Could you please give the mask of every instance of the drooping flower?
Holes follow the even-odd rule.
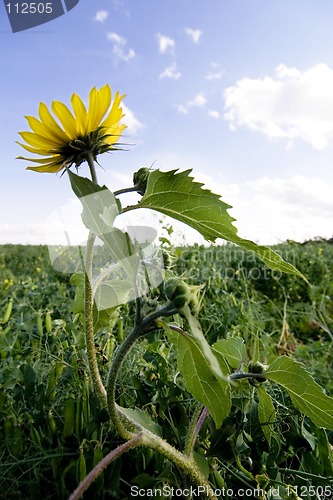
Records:
[[[88,108],[86,108],[81,98],[75,93],[71,96],[72,113],[66,105],[58,101],[52,101],[52,109],[55,119],[45,104],[40,102],[39,109],[39,119],[32,116],[25,116],[32,131],[19,132],[26,144],[19,143],[24,149],[41,157],[42,158],[27,158],[21,156],[17,158],[31,161],[39,166],[28,166],[27,169],[39,172],[47,172],[54,173],[72,165],[77,167],[89,157],[95,160],[99,154],[119,149],[119,138],[127,125],[119,124],[123,115],[120,105],[124,96],[116,93],[112,103],[112,93],[109,84],[99,89],[94,88],[90,91]]]

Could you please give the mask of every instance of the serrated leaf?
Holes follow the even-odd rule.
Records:
[[[260,246],[249,240],[238,237],[237,230],[233,224],[235,220],[227,211],[231,206],[221,200],[220,196],[202,188],[203,184],[195,181],[190,176],[191,170],[182,171],[174,170],[166,172],[155,170],[150,173],[145,194],[138,205],[130,208],[147,208],[155,210],[169,216],[186,224],[200,232],[206,240],[211,241],[221,238],[234,243],[254,252],[266,265],[272,269],[294,274],[307,280],[293,265],[284,261],[282,257],[266,246]]]
[[[301,364],[286,356],[282,356],[275,360],[264,374],[265,378],[273,381],[284,387],[289,394],[293,403],[302,413],[310,418],[315,425],[333,430],[333,399],[324,393],[323,389],[319,386]]]
[[[258,417],[261,424],[263,432],[266,438],[268,443],[271,444],[271,439],[274,434],[272,427],[276,418],[276,412],[271,397],[266,391],[263,387],[258,387],[259,402],[258,407]]]
[[[212,346],[214,351],[220,352],[225,358],[229,364],[233,368],[238,369],[240,365],[241,365],[246,354],[246,348],[243,339],[234,337],[236,338],[220,339]]]
[[[192,317],[194,320],[191,325],[191,333],[186,332],[176,333],[167,328],[167,326],[161,322],[168,334],[169,339],[176,347],[178,368],[184,378],[186,389],[199,401],[207,407],[215,423],[216,427],[220,427],[230,411],[231,407],[230,384],[227,378],[229,371],[228,366],[222,357],[217,358],[204,337],[202,331],[197,329],[196,318]],[[196,330],[193,335],[193,330]]]

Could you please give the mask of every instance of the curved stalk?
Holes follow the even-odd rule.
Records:
[[[124,188],[120,189],[113,192],[114,196],[118,196],[118,195],[127,193],[137,191],[139,188],[139,186],[130,186],[132,187]]]
[[[121,437],[127,440],[133,439],[135,434],[126,428],[123,423],[123,419],[115,401],[116,397],[116,382],[118,373],[127,354],[140,335],[140,331],[138,328],[134,328],[130,334],[125,339],[117,351],[111,365],[107,383],[107,400],[108,410],[112,421]]]
[[[92,281],[92,269],[93,253],[95,238],[95,236],[91,231],[88,236],[84,266],[85,279],[84,282],[84,313],[85,333],[85,337],[90,373],[94,388],[99,397],[99,398],[104,405],[106,404],[106,390],[102,381],[99,370],[96,355],[96,350],[94,340],[93,310]],[[86,157],[90,169],[92,181],[97,183],[97,179],[93,156],[91,155]]]
[[[138,434],[131,440],[119,446],[104,457],[90,472],[81,482],[76,489],[69,498],[69,500],[76,500],[80,499],[83,494],[102,472],[110,463],[132,448],[139,446],[142,439],[142,434]]]
[[[204,408],[200,402],[196,408],[192,417],[187,434],[185,442],[184,452],[186,456],[193,456],[193,452],[196,441],[199,433],[204,421],[208,414],[208,410],[205,406]]]
[[[192,456],[187,456],[176,449],[160,437],[144,428],[131,419],[121,410],[116,403],[116,382],[119,371],[126,356],[135,342],[143,335],[151,330],[156,321],[159,317],[168,316],[175,314],[175,310],[171,304],[167,304],[164,308],[151,314],[143,320],[140,318],[140,305],[137,301],[136,319],[136,323],[134,328],[121,345],[115,355],[109,373],[107,385],[107,400],[108,408],[112,421],[120,435],[128,441],[132,441],[139,432],[142,438],[139,445],[145,446],[154,450],[176,465],[184,474],[188,475],[194,484],[203,488],[205,493],[206,497],[216,500],[214,493],[209,483],[202,474],[195,462]],[[198,424],[198,422],[194,427],[194,434]]]

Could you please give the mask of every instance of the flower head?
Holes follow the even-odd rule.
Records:
[[[112,103],[112,93],[109,84],[99,89],[92,88],[89,95],[88,110],[81,99],[76,93],[71,96],[71,103],[74,114],[70,111],[66,105],[58,101],[52,101],[52,111],[58,121],[54,118],[45,104],[40,102],[39,109],[39,119],[32,116],[25,116],[32,131],[19,133],[26,144],[18,143],[26,150],[43,158],[33,158],[17,157],[32,162],[39,166],[28,166],[27,169],[39,172],[47,172],[54,173],[72,165],[78,166],[92,156],[96,160],[97,156],[108,151],[119,149],[118,142],[120,136],[126,126],[119,123],[123,115],[120,105],[123,97],[116,93]]]

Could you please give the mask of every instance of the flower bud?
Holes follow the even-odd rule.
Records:
[[[187,304],[194,315],[198,314],[200,307],[201,303],[200,292],[204,285],[194,286],[196,285],[190,285],[178,278],[171,278],[165,283],[164,287],[165,295],[176,308],[181,312],[181,309]]]
[[[252,384],[251,385],[255,386],[266,381],[264,374],[265,370],[265,366],[261,363],[259,362],[253,363],[251,360],[248,365],[248,372],[251,373],[261,375],[262,373],[262,377],[254,378],[248,381]]]
[[[133,183],[136,188],[137,186],[137,192],[142,195],[144,195],[146,190],[148,179],[150,173],[150,169],[147,167],[143,167],[133,174]]]

